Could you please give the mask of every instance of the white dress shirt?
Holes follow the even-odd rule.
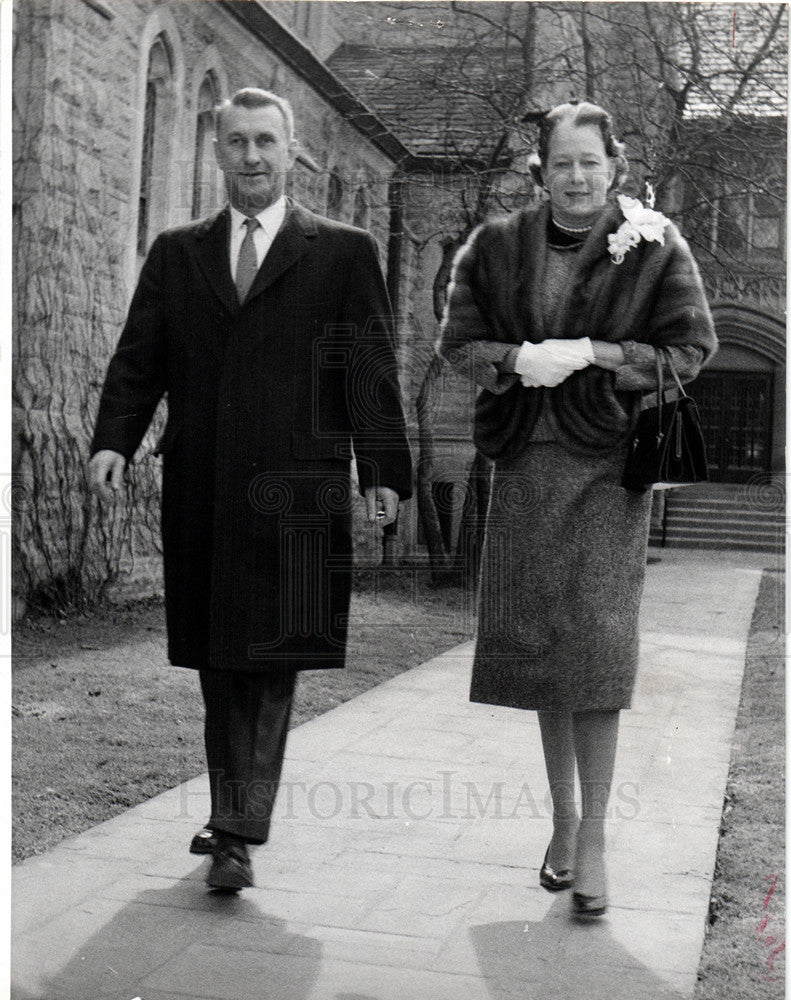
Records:
[[[287,207],[286,199],[283,195],[271,205],[256,215],[259,225],[253,232],[253,238],[259,269],[273,242],[285,218]],[[232,277],[236,281],[236,272],[240,248],[247,231],[244,223],[248,217],[231,205],[230,210],[231,218],[230,265]]]

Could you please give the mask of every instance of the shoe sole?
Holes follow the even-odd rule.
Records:
[[[589,906],[584,902],[579,902],[576,892],[572,897],[572,914],[575,918],[585,920],[591,918],[595,919],[605,915],[607,908],[607,904],[603,903],[598,906]]]
[[[216,876],[212,877],[210,873],[206,880],[208,886],[215,889],[238,890],[255,887],[253,881],[242,875],[236,876],[230,874],[227,876]]]
[[[573,885],[573,881],[566,882],[561,884],[552,883],[545,880],[540,880],[540,886],[547,891],[555,893],[570,889]]]
[[[213,867],[209,872],[206,878],[207,885],[211,888],[231,890],[237,890],[254,887],[254,883],[251,877],[241,870],[233,868],[226,870],[216,871]]]

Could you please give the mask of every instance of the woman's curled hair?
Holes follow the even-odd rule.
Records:
[[[560,104],[540,117],[538,124],[539,129],[537,151],[529,158],[528,165],[532,178],[539,188],[544,187],[543,168],[548,158],[550,140],[557,126],[564,122],[576,127],[592,126],[597,127],[602,137],[606,155],[616,160],[616,170],[613,187],[617,189],[626,178],[629,169],[628,162],[624,154],[625,145],[616,138],[611,115],[599,106],[589,102],[571,103]]]

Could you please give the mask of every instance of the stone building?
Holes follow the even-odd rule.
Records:
[[[787,107],[784,65],[776,63],[736,94],[738,81],[720,52],[707,56],[708,72],[720,79],[720,101],[715,103],[703,93],[693,94],[685,124],[685,142],[697,151],[700,167],[679,184],[678,203],[687,236],[692,240],[704,275],[721,345],[717,356],[694,387],[706,426],[712,481],[727,484],[746,483],[785,470],[785,336],[786,212],[785,208]]]

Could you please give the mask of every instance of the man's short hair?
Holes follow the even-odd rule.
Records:
[[[215,134],[219,133],[223,112],[231,107],[242,107],[250,109],[271,106],[276,107],[280,112],[285,122],[287,138],[289,142],[294,136],[294,113],[289,101],[269,91],[262,89],[249,87],[241,89],[232,95],[230,99],[225,100],[215,106],[214,111]]]

